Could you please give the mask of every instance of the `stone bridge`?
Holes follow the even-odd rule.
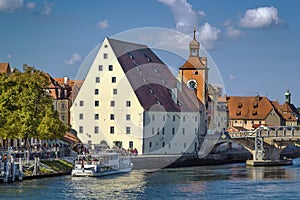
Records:
[[[223,134],[221,137],[224,141],[237,143],[241,145],[249,151],[253,156],[253,160],[247,161],[247,164],[256,166],[263,165],[277,165],[292,164],[292,160],[287,160],[280,158],[280,154],[283,149],[288,145],[296,142],[300,142],[300,127],[295,127],[282,126],[278,127],[260,127],[253,131],[248,131],[230,132],[227,136]]]

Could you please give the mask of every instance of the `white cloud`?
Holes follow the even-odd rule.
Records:
[[[229,76],[229,80],[235,80],[237,78],[234,76],[235,75],[229,74],[228,78]]]
[[[100,21],[98,22],[96,26],[97,29],[99,29],[103,30],[108,28],[109,26],[108,20],[104,19],[106,20]]]
[[[40,12],[42,15],[50,15],[52,12],[52,8],[54,4],[53,2],[49,3],[45,1],[44,2],[44,10]]]
[[[226,33],[227,37],[234,39],[235,38],[236,38],[240,37],[243,33],[241,30],[237,29],[233,26],[230,26],[226,27],[225,35]]]
[[[181,32],[186,33],[190,33],[193,29],[193,27],[197,25],[201,18],[205,16],[205,15],[204,11],[195,11],[192,6],[193,5],[189,4],[186,0],[157,0],[160,2],[164,4],[170,8],[176,23],[176,29]]]
[[[215,48],[216,44],[220,39],[220,35],[221,31],[215,27],[211,26],[209,23],[205,23],[200,29],[200,35],[201,43],[204,47],[206,49],[211,49]]]
[[[69,60],[65,61],[65,64],[70,65],[72,65],[82,60],[81,56],[77,53],[74,53]]]
[[[268,28],[273,26],[278,25],[281,23],[281,19],[279,18],[278,11],[275,7],[260,7],[256,9],[251,9],[246,11],[243,17],[243,18],[240,19],[240,24],[242,27],[251,28]]]
[[[36,5],[36,3],[34,2],[29,2],[26,4],[26,8],[31,10],[35,9]]]
[[[23,0],[0,0],[0,12],[13,12],[17,9],[21,8],[23,5]]]

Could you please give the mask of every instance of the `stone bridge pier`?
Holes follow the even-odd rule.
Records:
[[[285,159],[281,158],[280,154],[283,149],[290,144],[300,141],[300,129],[297,129],[297,127],[265,127],[263,128],[259,128],[254,131],[244,131],[228,133],[229,134],[228,141],[240,144],[250,152],[253,156],[253,160],[247,160],[246,164],[252,166],[261,166],[284,165],[292,165],[292,159]]]

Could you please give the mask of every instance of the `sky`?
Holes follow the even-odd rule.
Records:
[[[218,69],[224,83],[227,95],[242,96],[253,96],[257,95],[266,96],[271,100],[278,100],[280,104],[284,102],[284,94],[288,89],[292,94],[292,102],[296,107],[300,107],[300,71],[299,67],[300,47],[300,1],[296,0],[161,0],[151,0],[145,1],[137,0],[111,1],[93,0],[0,0],[0,62],[9,62],[11,66],[20,69],[26,64],[49,73],[53,77],[62,77],[67,76],[74,79],[78,70],[86,56],[107,37],[118,35],[125,32],[131,34],[130,30],[141,29],[145,30],[149,27],[161,28],[184,34],[192,37],[194,26],[197,31],[196,38],[212,59],[214,64]],[[176,62],[166,54],[160,54],[161,59],[169,64],[168,59],[173,60],[172,67],[177,70],[176,66],[181,66],[183,61]],[[170,34],[169,39],[176,41],[176,34]],[[181,46],[188,51],[188,41]]]

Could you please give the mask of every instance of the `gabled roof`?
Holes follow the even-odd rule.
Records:
[[[0,73],[7,73],[7,74],[11,73],[10,64],[8,63],[0,63]]]
[[[192,111],[193,112],[197,111],[199,112],[201,105],[194,92],[187,88],[185,84],[180,87],[178,81],[166,65],[154,54],[152,50],[145,45],[131,43],[109,38],[107,38],[120,64],[136,95],[144,109],[145,110],[155,110],[160,111],[164,110],[168,112]],[[174,96],[177,96],[177,100],[174,101]]]
[[[201,58],[197,57],[199,56],[194,57],[190,56],[188,59],[179,69],[206,69],[205,65],[203,63],[202,64]],[[206,59],[207,58],[202,58],[202,59]]]
[[[251,119],[255,120],[260,119],[262,120],[266,118],[270,112],[274,109],[271,103],[267,97],[262,97],[258,95],[259,96],[246,96],[248,97],[242,96],[228,96],[227,99],[228,103],[229,115],[230,119]]]

